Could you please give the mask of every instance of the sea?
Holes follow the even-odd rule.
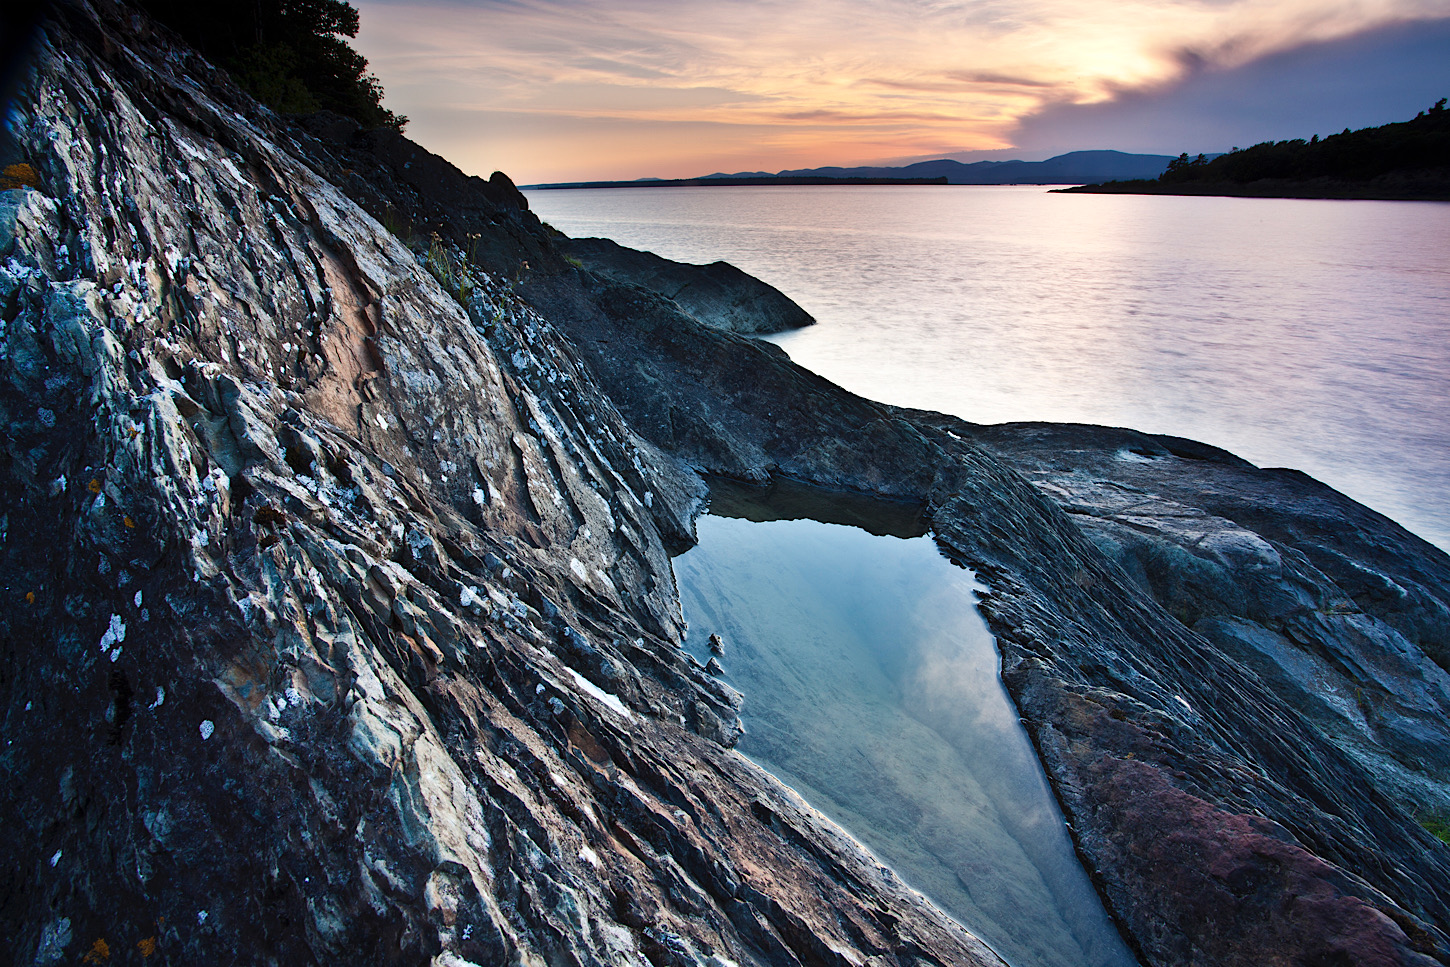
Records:
[[[573,237],[598,236],[684,262],[728,261],[778,288],[816,317],[818,325],[772,338],[800,364],[869,399],[952,413],[972,422],[1044,421],[1094,423],[1186,437],[1224,448],[1262,467],[1295,467],[1386,515],[1443,549],[1450,549],[1450,203],[1059,194],[1040,186],[811,186],[805,187],[645,188],[528,191],[529,204],[542,219]]]

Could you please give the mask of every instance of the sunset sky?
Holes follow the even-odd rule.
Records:
[[[838,165],[899,163],[936,158],[1042,158],[1074,149],[1103,148],[1160,153],[1219,151],[1272,138],[1302,137],[1408,118],[1450,92],[1450,0],[1013,0],[355,0],[363,26],[356,43],[386,87],[387,106],[412,118],[408,135],[475,174],[506,170],[518,183],[657,177]]]

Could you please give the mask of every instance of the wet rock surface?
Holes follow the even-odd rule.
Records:
[[[713,328],[748,334],[776,333],[811,325],[816,320],[778,290],[722,260],[702,265],[675,262],[644,251],[633,250],[605,238],[558,239],[561,249],[592,273],[620,282],[641,286],[675,302],[685,313]]]
[[[1148,964],[1450,964],[1450,851],[1417,821],[1450,806],[1445,759],[1448,562],[1445,554],[1301,474],[1260,470],[1202,445],[1099,428],[977,425],[864,401],[791,364],[777,348],[705,326],[658,293],[575,267],[504,176],[472,179],[404,139],[324,117],[279,120],[129,8],[68,2],[56,8],[19,106],[15,140],[45,184],[0,194],[0,503],[4,737],[0,906],[18,962],[62,963],[117,954],[169,962],[988,964],[994,956],[771,778],[733,753],[739,697],[686,657],[667,549],[688,543],[706,471],[760,483],[776,478],[898,499],[992,589],[981,606],[1002,647],[1003,671],[1099,891]]]
[[[771,347],[693,325],[646,295],[596,283],[585,300],[553,280],[536,280],[530,296],[553,310],[628,421],[661,447],[700,469],[762,484],[778,476],[926,505],[924,517],[945,547],[992,588],[982,607],[1003,651],[1003,678],[1025,718],[1091,873],[1143,958],[1151,963],[1424,963],[1448,960],[1450,853],[1419,821],[1445,812],[1445,688],[1443,608],[1450,597],[1444,553],[1302,474],[1264,470],[1200,444],[1092,427],[978,427],[950,417],[872,404],[792,365]]]

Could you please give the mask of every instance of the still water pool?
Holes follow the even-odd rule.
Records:
[[[699,544],[674,561],[694,655],[706,662],[709,634],[722,635],[726,680],[746,695],[742,716],[747,730],[738,748],[801,793],[807,801],[850,831],[882,860],[1018,967],[1127,967],[1135,962],[1108,919],[1075,853],[1032,747],[999,680],[996,644],[976,611],[973,574],[947,560],[901,507],[878,515],[858,504],[834,514],[818,500],[807,510],[827,519],[853,520],[877,531],[808,519],[772,519],[771,505],[722,499],[717,492],[710,514],[698,520]]]

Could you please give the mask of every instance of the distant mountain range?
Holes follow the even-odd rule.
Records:
[[[1113,150],[1087,150],[1071,152],[1038,162],[1014,160],[967,163],[944,159],[922,162],[900,167],[827,167],[769,172],[714,173],[701,179],[795,177],[921,179],[947,178],[947,184],[966,185],[1019,184],[1073,184],[1137,178],[1155,178],[1164,172],[1172,158],[1166,155],[1131,154]]]
[[[1111,150],[1074,151],[1039,162],[1013,160],[966,163],[945,159],[929,161],[898,167],[828,167],[767,172],[716,173],[694,179],[640,179],[636,181],[581,182],[522,186],[528,188],[658,187],[677,186],[800,184],[829,184],[842,181],[857,184],[875,184],[905,182],[963,185],[1036,184],[1080,185],[1115,180],[1154,179],[1164,172],[1172,158],[1166,155],[1132,154]]]

